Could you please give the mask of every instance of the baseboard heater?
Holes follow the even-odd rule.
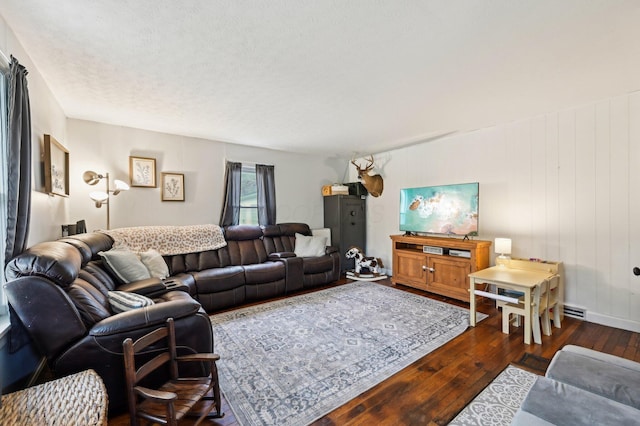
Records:
[[[566,316],[583,320],[586,319],[586,311],[585,309],[572,306],[568,305],[564,305],[563,309],[564,313]]]

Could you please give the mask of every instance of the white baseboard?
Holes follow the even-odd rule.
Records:
[[[591,312],[587,310],[586,320],[590,322],[634,332],[640,332],[640,322],[634,321],[633,320],[617,318],[601,314]]]

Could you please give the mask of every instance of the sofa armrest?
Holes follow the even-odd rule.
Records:
[[[165,284],[158,278],[149,278],[145,279],[118,286],[117,290],[130,292],[146,296],[152,294],[165,290],[166,288]]]
[[[566,345],[561,350],[564,351],[575,353],[619,366],[640,372],[640,363],[632,360],[609,354],[591,349],[575,345]]]
[[[78,312],[69,296],[58,286],[46,278],[35,276],[26,276],[9,282],[5,284],[6,295],[10,304],[39,351],[49,359],[53,358],[73,341],[85,335],[87,330]]]
[[[325,250],[325,254],[329,254],[336,253],[339,251],[339,248],[335,246],[327,246]]]
[[[269,260],[276,260],[296,257],[296,256],[294,252],[277,252],[273,253],[269,253]]]
[[[578,425],[610,425],[637,424],[637,419],[640,412],[635,408],[577,387],[543,377],[539,377],[531,388],[511,424],[519,426],[544,425],[561,425],[565,424]]]
[[[150,278],[122,285],[118,287],[118,290],[130,292],[146,296],[151,298],[155,298],[171,291],[181,291],[189,293],[189,287],[176,278],[167,279],[163,281],[158,278]]]
[[[179,291],[189,293],[189,287],[185,284],[179,279],[175,278],[171,278],[163,281],[164,286],[166,291]]]
[[[547,370],[546,377],[550,379],[570,385],[635,408],[640,410],[640,389],[638,385],[640,381],[640,371],[636,362],[611,355],[575,346],[564,348],[556,353]]]
[[[297,256],[292,252],[282,252],[280,253],[272,253],[269,257],[269,261],[276,261],[284,263],[286,272],[285,283],[285,293],[288,294],[303,289],[303,258]]]
[[[93,336],[105,336],[117,334],[155,325],[164,324],[169,317],[176,319],[195,314],[200,310],[201,305],[187,295],[177,299],[158,303],[142,308],[136,309],[113,315],[95,324],[88,333]]]

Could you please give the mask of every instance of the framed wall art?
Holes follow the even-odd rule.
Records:
[[[62,196],[66,197],[69,196],[69,151],[52,136],[44,134],[44,161],[45,191],[50,194]]]
[[[184,201],[184,174],[178,173],[166,173],[161,173],[162,197],[162,201]]]
[[[130,181],[132,187],[149,187],[153,188],[157,187],[156,180],[156,158],[150,158],[130,156],[130,165],[129,169],[130,173]]]

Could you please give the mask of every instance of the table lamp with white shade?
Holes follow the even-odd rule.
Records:
[[[495,242],[494,245],[495,249],[495,253],[500,255],[496,259],[496,265],[507,267],[509,266],[512,242],[510,238],[495,238]]]

